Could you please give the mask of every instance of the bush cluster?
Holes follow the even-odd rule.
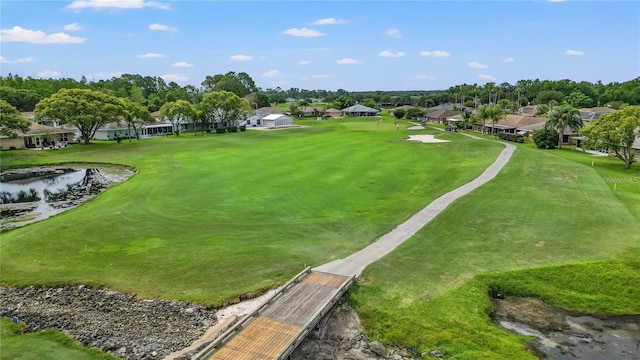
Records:
[[[524,137],[521,135],[503,132],[498,134],[499,138],[503,140],[515,142],[519,143],[523,143],[524,141]]]
[[[555,149],[558,145],[558,136],[559,136],[558,132],[552,129],[544,128],[533,132],[532,136],[537,148],[546,149]]]

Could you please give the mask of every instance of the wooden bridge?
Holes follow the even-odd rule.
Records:
[[[342,296],[353,282],[355,277],[339,275],[316,271],[306,268],[278,291],[266,302],[251,313],[247,315],[196,355],[193,359],[202,360],[286,359]]]

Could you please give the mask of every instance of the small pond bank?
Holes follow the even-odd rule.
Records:
[[[521,335],[531,336],[536,339],[531,345],[531,351],[542,358],[558,360],[627,360],[640,359],[640,315],[614,316],[603,318],[598,318],[554,307],[536,299],[511,297],[504,299],[492,299],[496,309],[494,320],[502,328]]]
[[[75,165],[44,166],[7,170],[0,173],[0,213],[1,217],[0,229],[14,228],[45,219],[75,207],[79,205],[103,191],[113,184],[124,181],[134,174],[133,170],[121,166],[97,164],[73,164]]]

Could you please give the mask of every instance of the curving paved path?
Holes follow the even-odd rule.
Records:
[[[503,143],[506,147],[500,154],[494,163],[487,168],[482,174],[473,180],[441,196],[390,232],[382,236],[365,248],[343,259],[336,260],[317,267],[313,270],[334,274],[349,276],[355,275],[359,276],[365,267],[392,251],[399,245],[412,236],[454,201],[493,179],[508,162],[516,148],[514,144]],[[470,137],[485,140],[472,135],[462,134]]]

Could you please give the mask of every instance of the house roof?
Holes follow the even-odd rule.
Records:
[[[29,130],[25,133],[18,131],[18,136],[29,136],[47,134],[55,134],[74,133],[74,130],[43,125],[33,122],[30,126]]]
[[[447,118],[455,115],[460,114],[460,111],[456,111],[443,109],[438,109],[440,110],[433,110],[427,111],[426,116],[428,118]]]
[[[453,110],[454,106],[453,104],[439,104],[441,105],[434,106],[430,108],[426,109],[429,111],[446,110]]]
[[[538,106],[536,105],[528,105],[530,106],[525,106],[521,108],[518,110],[518,114],[526,116],[533,116],[537,113],[538,109]]]
[[[302,107],[301,110],[304,113],[310,113],[317,112],[321,113],[325,111],[322,107],[314,106],[304,106],[306,107]]]
[[[261,118],[264,120],[274,120],[278,119],[282,117],[287,117],[287,115],[283,114],[271,114]]]
[[[516,127],[520,127],[528,125],[539,124],[545,124],[547,120],[546,118],[540,117],[527,116],[523,115],[508,114],[499,122],[500,124],[509,125]]]
[[[415,106],[409,105],[403,105],[392,109],[389,110],[392,112],[396,111],[401,109],[406,110],[414,108],[420,108]]]
[[[355,113],[379,113],[379,110],[372,108],[360,104],[356,104],[354,105],[341,110],[342,112]]]
[[[283,114],[285,113],[276,108],[270,107],[261,107],[256,110],[256,113],[271,114]]]
[[[327,113],[334,112],[340,112],[340,110],[334,108],[330,108],[326,110]]]
[[[592,108],[583,108],[579,109],[580,115],[582,119],[588,121],[597,119],[602,115],[611,113],[615,111],[616,110],[606,107],[596,107]]]

